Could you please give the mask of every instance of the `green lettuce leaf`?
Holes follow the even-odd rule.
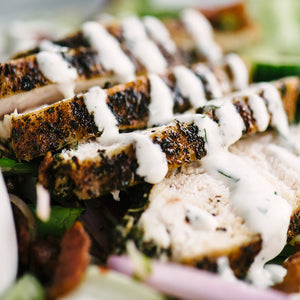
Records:
[[[51,206],[51,212],[49,221],[45,222],[42,221],[37,218],[38,235],[41,237],[44,237],[50,234],[56,236],[62,236],[68,228],[69,228],[73,225],[79,216],[80,216],[84,209],[82,208],[68,208],[60,206]]]

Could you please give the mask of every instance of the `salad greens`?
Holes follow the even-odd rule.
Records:
[[[83,208],[68,208],[60,206],[52,206],[51,209],[50,219],[46,223],[37,218],[38,236],[42,238],[50,234],[56,236],[62,236],[65,232],[68,229],[72,226],[83,211]]]
[[[15,160],[9,158],[3,157],[1,158],[0,159],[0,167],[1,171],[5,174],[31,174],[36,175],[38,172],[38,163],[36,162],[29,162],[31,163],[23,162],[18,162]]]
[[[42,286],[37,279],[33,275],[29,274],[25,274],[19,279],[17,281],[13,287],[11,289],[5,296],[5,300],[41,300],[45,299],[44,290]]]

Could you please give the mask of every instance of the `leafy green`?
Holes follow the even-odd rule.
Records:
[[[20,174],[37,174],[38,168],[38,164],[35,162],[29,162],[31,163],[23,162],[18,162],[12,159],[11,159],[4,157],[2,158],[0,158],[0,166],[1,170],[3,173]]]
[[[38,235],[41,237],[44,237],[50,234],[56,236],[62,236],[65,232],[68,229],[72,226],[83,211],[83,208],[68,208],[60,206],[51,206],[51,212],[49,221],[45,222],[42,221],[37,218]]]
[[[220,170],[218,170],[218,173],[234,181],[235,182],[241,181],[240,180],[239,178],[235,178],[228,174],[227,174],[224,172]]]
[[[208,143],[207,134],[206,128],[204,128],[204,132],[205,142]]]
[[[274,80],[287,76],[296,76],[300,77],[300,56],[281,55],[273,51],[265,52],[267,53],[262,53],[254,56],[252,70],[252,79],[254,82]]]
[[[7,300],[43,300],[45,297],[43,288],[39,282],[33,275],[29,274],[26,274],[22,276],[5,296],[4,299]]]

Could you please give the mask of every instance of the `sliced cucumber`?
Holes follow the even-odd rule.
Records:
[[[250,59],[252,80],[255,82],[264,81],[268,81],[278,79],[287,76],[300,76],[300,56],[284,55],[277,52],[271,50],[265,51],[259,47],[255,52],[255,54],[248,55],[249,61]]]
[[[288,76],[299,76],[300,78],[300,63],[296,64],[295,63],[291,64],[279,62],[277,63],[262,62],[258,62],[253,66],[252,73],[252,80],[255,82],[264,81],[268,81],[277,79]]]
[[[300,79],[300,56],[295,56],[291,55],[283,54],[273,48],[273,49],[268,46],[258,46],[252,48],[245,51],[241,55],[248,65],[251,70],[251,82],[258,82],[276,80],[284,77],[293,76],[298,76]],[[297,102],[297,106],[295,118],[294,122],[299,124],[300,120],[300,88],[299,91],[299,99]]]

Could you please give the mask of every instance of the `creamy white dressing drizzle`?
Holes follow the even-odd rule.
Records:
[[[267,107],[271,115],[271,125],[276,129],[280,136],[285,142],[285,146],[291,149],[299,155],[300,155],[300,144],[297,139],[292,136],[290,132],[288,122],[285,111],[283,107],[280,95],[276,87],[269,83],[263,82],[265,83],[259,83],[252,88],[257,88],[262,90],[264,99],[267,103]]]
[[[256,121],[257,126],[259,131],[262,132],[266,130],[270,122],[270,116],[265,103],[263,99],[259,96],[255,94],[250,94],[248,97],[248,104]]]
[[[215,114],[219,121],[220,127],[220,132],[222,136],[223,142],[223,147],[227,147],[239,140],[242,136],[243,130],[245,129],[245,125],[243,120],[240,115],[231,101],[221,100],[214,100],[209,103],[216,106]]]
[[[203,78],[206,89],[211,92],[212,97],[210,98],[217,98],[222,97],[222,89],[220,84],[213,73],[208,67],[203,64],[198,64],[195,70],[196,74],[198,74],[202,80],[202,78]]]
[[[94,122],[98,128],[102,133],[99,139],[100,142],[104,144],[110,144],[115,141],[118,137],[119,133],[117,120],[116,119],[112,112],[109,108],[106,102],[107,96],[105,91],[99,87],[93,87],[86,93],[83,96],[85,104],[89,113],[94,116]]]
[[[263,245],[261,252],[257,255],[248,275],[248,280],[260,287],[266,287],[281,279],[284,274],[279,270],[269,267],[264,267],[265,263],[279,254],[286,242],[292,208],[288,201],[277,194],[275,186],[252,165],[244,158],[229,152],[227,148],[241,138],[245,125],[237,110],[231,102],[224,100],[216,100],[211,103],[216,106],[215,112],[219,126],[208,117],[200,115],[187,115],[179,117],[180,121],[192,122],[199,127],[199,135],[205,139],[205,145],[208,155],[201,160],[201,167],[205,173],[214,178],[230,189],[230,202],[238,216],[242,217],[249,229],[262,235]],[[157,195],[160,199],[149,197],[151,201],[151,210],[147,210],[140,220],[140,226],[145,229],[145,241],[153,240],[160,246],[166,248],[170,246],[172,238],[162,220],[163,216],[159,213],[163,208],[165,204],[160,204],[168,199],[162,192]],[[273,116],[272,125],[288,136],[286,129],[286,116],[282,112],[281,102],[278,102],[278,92],[264,85],[265,96],[268,107]],[[260,130],[265,129],[270,119],[266,115],[266,109],[263,105],[259,106],[258,101],[264,102],[264,100],[251,94],[257,92],[257,89],[251,89],[250,96],[250,103]],[[299,158],[292,154],[287,155],[284,150],[276,146],[270,146],[270,151],[282,160],[287,160],[287,164],[295,169],[300,170]],[[185,206],[186,216],[192,220],[192,225],[198,225],[196,216],[204,215],[197,208]],[[205,214],[198,226],[212,230],[216,225],[211,217]],[[181,229],[177,234],[184,231]],[[257,103],[259,107],[254,108]]]
[[[251,281],[254,286],[261,288],[266,288],[275,284],[281,282],[286,274],[287,270],[285,269],[281,266],[272,264],[268,264],[262,267],[263,266],[256,266],[254,263],[254,267],[250,268],[249,272],[247,276],[247,279]]]
[[[8,114],[4,115],[3,120],[0,121],[0,137],[4,139],[8,139],[11,135],[12,127],[11,119],[12,115],[13,114],[7,115]]]
[[[202,165],[207,173],[222,181],[230,187],[231,194],[230,196],[231,202],[237,213],[240,216],[245,220],[245,223],[252,231],[261,233],[263,240],[263,247],[260,253],[256,257],[248,277],[252,282],[259,273],[263,272],[263,267],[266,262],[278,255],[283,248],[286,242],[286,236],[290,220],[292,209],[286,200],[275,193],[276,188],[271,184],[252,167],[241,158],[226,151],[221,151],[212,155],[210,154],[202,160]],[[263,286],[267,285],[266,281]]]
[[[249,73],[247,68],[244,62],[237,54],[232,53],[225,56],[224,59],[225,62],[231,70],[233,78],[233,89],[237,90],[241,90],[246,88],[248,86],[249,80]]]
[[[199,130],[198,135],[203,137],[205,142],[205,147],[208,153],[212,152],[216,152],[219,148],[222,142],[221,138],[220,131],[218,124],[209,118],[208,116],[199,114],[184,114],[186,115],[177,116],[176,120],[179,120],[183,122],[193,122],[197,126]],[[209,130],[210,134],[208,135],[207,133]]]
[[[263,267],[266,262],[276,256],[283,248],[286,242],[286,236],[290,220],[292,209],[288,202],[276,193],[276,188],[242,158],[227,151],[226,148],[240,138],[242,134],[243,126],[238,120],[240,116],[236,110],[228,104],[230,102],[223,102],[216,111],[220,126],[221,144],[217,148],[215,139],[213,142],[213,148],[208,145],[214,138],[215,134],[215,129],[206,128],[206,133],[208,148],[214,151],[208,151],[208,155],[201,160],[204,170],[210,175],[224,182],[225,186],[229,186],[231,194],[230,196],[231,202],[238,215],[244,219],[247,226],[255,232],[260,232],[263,239],[263,248],[256,258],[252,266],[248,275],[249,280],[257,284],[256,277],[260,277],[260,286],[264,287],[268,286],[272,283],[267,277]],[[280,125],[284,122],[280,119],[275,119]],[[268,99],[273,102],[273,97]],[[278,100],[274,99],[275,103]]]
[[[58,84],[58,88],[63,94],[65,98],[69,98],[74,96],[75,80],[78,76],[77,71],[74,67],[70,66],[67,61],[63,58],[62,54],[50,51],[41,51],[36,56],[38,65],[40,70],[44,76],[53,82]]]
[[[82,29],[83,34],[89,42],[91,46],[97,50],[100,62],[105,68],[105,69],[114,71],[117,76],[118,74],[120,82],[125,82],[132,81],[135,77],[135,67],[134,65],[127,55],[123,52],[117,39],[110,34],[108,32],[102,25],[96,22],[87,22],[83,24]]]
[[[184,66],[177,66],[173,68],[173,72],[175,76],[176,80],[176,85],[178,88],[183,97],[184,97],[188,98],[191,103],[192,107],[193,108],[197,108],[203,105],[207,102],[205,97],[205,93],[202,81],[194,74],[191,70]]]
[[[105,153],[112,153],[119,147],[125,146],[132,143],[135,144],[136,156],[138,166],[136,173],[143,178],[146,182],[153,183],[160,182],[166,175],[168,171],[168,164],[166,159],[166,155],[158,144],[153,143],[152,139],[147,135],[137,132],[133,132],[131,133],[122,133],[115,135],[113,144],[105,146],[102,140],[95,142],[85,143],[79,144],[77,150],[72,149],[70,150],[63,150],[61,154],[62,157],[67,160],[71,160],[75,156],[81,161],[87,158],[92,159],[99,156],[99,151],[103,151]],[[118,199],[118,192],[113,190],[112,195]]]
[[[153,143],[152,139],[148,136],[142,134],[136,133],[130,133],[123,136],[123,138],[125,137],[128,141],[133,140],[136,146],[136,155],[139,166],[136,172],[139,176],[143,177],[146,182],[153,183],[157,183],[161,181],[166,175],[168,171],[168,166],[165,153],[161,149],[160,145]]]
[[[282,282],[282,281],[284,277],[287,273],[287,269],[279,265],[273,264],[266,264],[264,267],[264,269],[268,271],[270,275],[270,278],[272,282],[272,285]]]
[[[171,246],[172,252],[172,259],[176,261],[182,261],[182,257],[188,260],[192,258],[196,258],[207,253],[207,247],[213,251],[217,251],[221,243],[221,248],[228,248],[228,240],[223,232],[215,230],[217,226],[226,226],[230,235],[230,226],[225,225],[224,218],[214,209],[214,205],[205,199],[214,199],[220,195],[228,200],[228,189],[210,178],[207,174],[203,174],[198,168],[196,170],[188,165],[183,167],[184,173],[172,172],[160,183],[153,187],[149,196],[149,206],[140,219],[138,225],[142,228],[144,233],[143,240],[153,242],[159,247],[166,249]],[[227,205],[222,210],[223,215],[231,214]],[[215,236],[219,237],[217,247],[214,240]],[[236,235],[230,242],[236,245]]]
[[[66,160],[71,160],[75,155],[80,162],[85,160],[86,159],[93,159],[97,157],[99,157],[99,151],[107,152],[112,152],[122,145],[119,143],[115,143],[111,145],[107,146],[103,146],[99,141],[91,141],[89,142],[83,142],[79,143],[77,148],[75,149],[63,149],[61,153],[61,157]]]
[[[289,129],[288,122],[282,103],[280,95],[277,89],[270,83],[259,83],[261,84],[256,85],[264,91],[263,99],[264,98],[267,102],[267,104],[268,108],[272,115],[271,121],[271,125],[276,128],[280,135],[284,137],[288,137],[289,135]]]
[[[128,46],[131,51],[137,58],[146,68],[149,72],[158,73],[162,73],[166,71],[167,66],[167,62],[159,50],[156,44],[148,37],[144,26],[142,22],[138,17],[134,16],[130,16],[123,19],[121,23],[122,28],[124,37]]]
[[[218,258],[217,263],[217,271],[219,275],[227,281],[232,282],[238,281],[234,274],[231,268],[230,267],[228,258],[225,256],[221,256],[223,257]]]
[[[164,205],[160,205],[159,201],[154,201],[155,199],[151,201],[151,209],[145,211],[142,215],[139,221],[139,225],[144,231],[143,240],[146,242],[156,241],[154,242],[160,247],[166,249],[171,245],[171,239],[166,227],[162,221],[160,217],[159,212],[164,209]]]
[[[149,115],[149,119],[147,124],[149,128],[154,125],[160,125],[169,122],[173,117],[173,109],[174,103],[171,91],[167,85],[158,75],[154,74],[150,74],[148,77],[150,82],[150,94]]]
[[[49,220],[51,211],[50,198],[50,194],[48,190],[43,187],[40,183],[37,183],[36,188],[37,202],[36,209],[36,213],[39,218],[44,222],[46,222]]]
[[[218,226],[218,223],[215,217],[206,211],[194,205],[190,204],[186,204],[185,207],[186,213],[185,213],[189,223],[190,223],[193,228],[204,230],[215,231]]]
[[[143,21],[144,25],[150,37],[160,45],[169,53],[173,55],[176,53],[176,45],[172,39],[171,40],[170,34],[166,27],[165,26],[162,21],[161,22],[158,18],[151,16],[144,16]]]
[[[96,142],[85,143],[79,144],[77,150],[72,149],[70,150],[63,150],[61,154],[62,157],[67,160],[71,160],[75,156],[81,161],[87,158],[92,159],[95,157],[99,157],[99,151],[103,151],[108,153],[112,153],[119,147],[125,146],[131,143],[135,144],[136,156],[138,166],[136,173],[140,176],[147,182],[154,184],[160,182],[166,175],[168,171],[168,164],[166,159],[166,155],[158,144],[153,143],[151,137],[145,134],[137,132],[127,133],[117,133],[113,124],[108,124],[114,120],[112,119],[106,123],[101,136],[99,140]],[[98,91],[93,90],[89,98],[92,113],[96,113],[102,106],[94,106],[95,101],[101,102]],[[116,201],[118,198],[118,192],[114,191],[112,194]],[[103,112],[108,115],[110,114],[104,110],[109,109],[103,106]],[[104,124],[100,123],[100,128]],[[104,134],[105,138],[101,139]]]
[[[39,45],[40,52],[41,51],[58,52],[67,52],[69,48],[67,47],[62,46],[55,44],[52,42],[48,40],[43,40]]]
[[[222,57],[222,51],[218,44],[214,41],[213,32],[212,28],[208,20],[199,12],[194,9],[186,9],[182,12],[181,19],[184,25],[192,37],[196,44],[197,49],[200,54],[205,56],[208,60],[213,62],[220,61]]]

